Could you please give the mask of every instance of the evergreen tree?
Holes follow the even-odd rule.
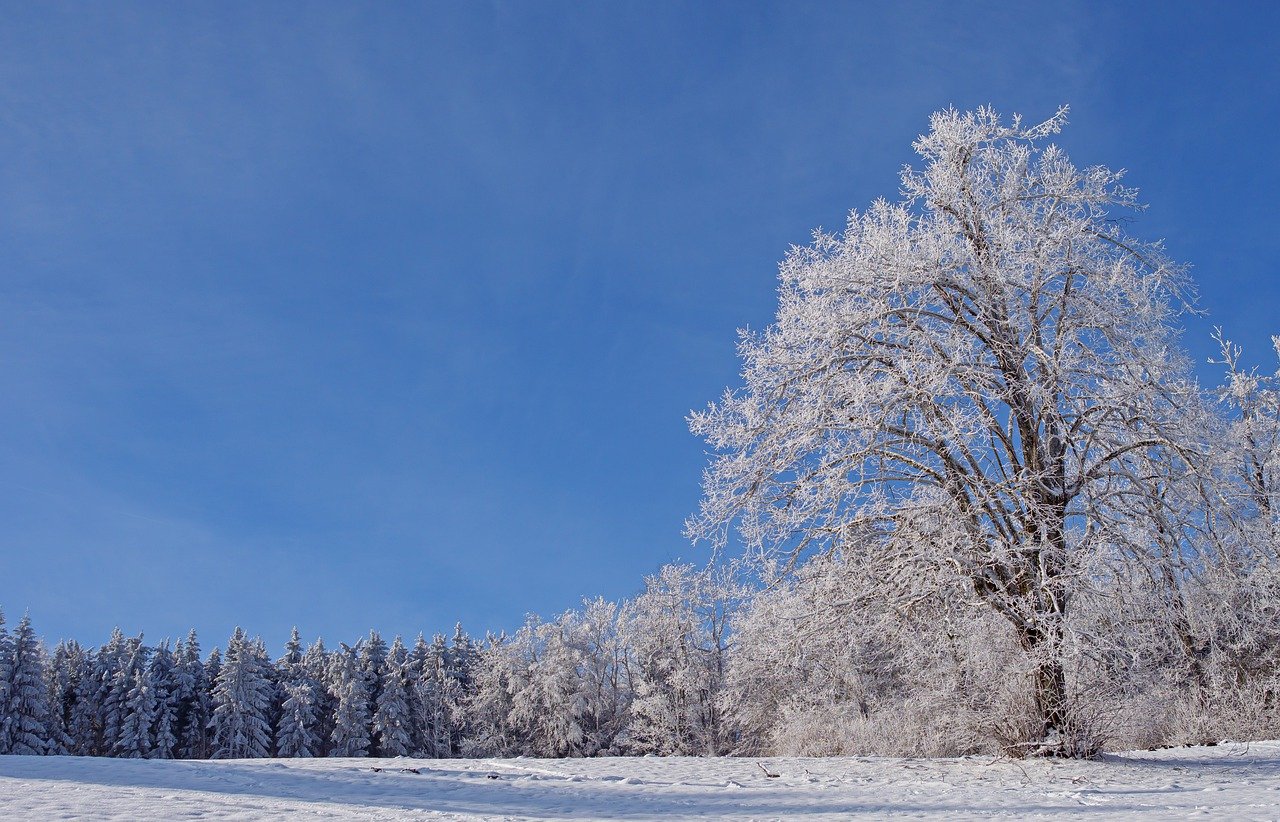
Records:
[[[410,681],[408,675],[405,650],[401,638],[397,636],[383,664],[380,679],[380,691],[376,699],[376,707],[373,726],[375,731],[379,755],[389,757],[408,755],[411,748]]]
[[[447,729],[448,749],[444,756],[455,756],[461,753],[464,738],[471,732],[466,723],[467,712],[463,706],[473,689],[473,672],[479,653],[476,643],[463,629],[460,623],[455,623],[455,630],[449,649],[444,655],[443,676],[440,689],[441,719]]]
[[[285,647],[285,653],[277,662],[277,667],[282,675],[282,681],[289,681],[296,678],[297,670],[302,665],[303,651],[298,628],[294,626],[291,631],[290,638]]]
[[[369,707],[370,701],[365,679],[361,673],[356,650],[344,644],[340,652],[334,654],[330,668],[329,689],[336,703],[332,744],[329,756],[340,757],[368,757],[370,744],[369,733],[371,722]]]
[[[312,751],[312,756],[327,756],[329,752],[334,728],[334,718],[336,711],[336,701],[326,686],[329,680],[330,657],[321,638],[317,638],[305,651],[301,664],[302,672],[312,684],[312,709],[314,717],[313,733],[316,739]]]
[[[178,741],[177,737],[179,700],[180,696],[176,674],[176,662],[166,640],[156,651],[152,658],[147,674],[154,694],[154,708],[152,729],[153,741],[151,757],[161,759],[172,759],[177,755]]]
[[[68,752],[81,756],[89,756],[101,753],[97,747],[101,734],[100,713],[97,701],[98,685],[95,679],[95,673],[97,669],[97,658],[93,651],[84,650],[76,664],[77,672],[73,688],[73,696],[68,723],[68,734],[72,740]]]
[[[8,753],[19,755],[43,755],[51,751],[46,735],[49,717],[43,655],[38,641],[31,626],[30,617],[25,615],[17,626],[9,643],[8,682],[8,703],[6,712],[8,723]]]
[[[78,643],[73,640],[58,642],[47,669],[47,687],[49,714],[46,736],[50,744],[50,752],[56,754],[68,754],[76,752],[78,746],[72,736],[72,725],[76,712],[76,693],[83,670],[84,651]]]
[[[196,633],[192,628],[185,641],[180,641],[175,651],[174,688],[175,717],[174,724],[178,738],[176,756],[185,759],[207,759],[211,754],[208,735],[208,726],[210,719],[210,683]]]
[[[428,692],[430,666],[429,662],[432,657],[431,647],[426,641],[423,635],[419,633],[412,649],[407,656],[405,672],[409,682],[408,695],[408,705],[410,717],[411,750],[414,756],[433,756],[430,752],[430,720]]]
[[[270,705],[270,684],[266,676],[259,649],[238,626],[228,642],[225,656],[215,681],[212,720],[214,758],[256,758],[270,756],[270,728],[267,716]]]
[[[285,696],[276,736],[276,755],[280,757],[311,757],[316,755],[318,740],[314,731],[317,724],[315,710],[316,685],[310,678],[301,677],[283,685]]]
[[[124,714],[118,738],[112,750],[113,755],[123,758],[146,758],[151,756],[154,746],[152,728],[156,714],[156,700],[153,686],[146,668],[130,665],[130,686],[124,699]]]
[[[286,644],[285,653],[276,663],[277,689],[281,702],[276,721],[276,755],[282,757],[312,757],[318,754],[319,746],[317,710],[319,683],[308,674],[308,657],[303,650],[298,629],[293,627],[290,639]]]
[[[97,655],[93,678],[96,686],[94,702],[98,716],[96,726],[98,730],[94,746],[95,755],[114,755],[125,717],[125,702],[133,681],[133,672],[129,667],[140,663],[141,636],[126,638],[118,627],[113,630],[109,642],[102,647]]]
[[[367,714],[370,721],[368,736],[371,741],[370,748],[370,755],[381,755],[376,746],[376,740],[372,724],[381,690],[381,673],[389,652],[387,644],[376,630],[370,630],[368,637],[361,640],[356,646],[359,675],[363,678],[368,696]]]

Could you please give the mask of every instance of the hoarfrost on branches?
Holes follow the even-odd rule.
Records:
[[[1093,747],[1071,713],[1064,667],[1070,609],[1099,561],[1157,564],[1159,559],[1131,545],[1135,511],[1163,512],[1162,487],[1146,470],[1154,462],[1176,475],[1190,471],[1207,449],[1194,425],[1202,398],[1189,373],[1173,324],[1189,286],[1160,248],[1124,234],[1116,214],[1136,207],[1135,191],[1120,185],[1121,174],[1099,166],[1078,170],[1049,139],[1065,124],[1066,109],[1039,126],[1007,125],[989,108],[972,113],[940,111],[914,145],[924,167],[902,171],[902,202],[877,201],[866,213],[852,213],[842,234],[815,233],[812,245],[791,250],[781,268],[777,320],[764,334],[744,334],[740,347],[745,385],[690,420],[718,453],[705,475],[702,511],[688,523],[691,535],[723,542],[731,525],[755,551],[797,563],[812,552],[863,552],[876,558],[848,596],[862,601],[891,596],[903,609],[963,580],[961,594],[983,604],[1010,623],[1027,655],[1034,719],[1025,744],[1048,754],[1090,753]]]

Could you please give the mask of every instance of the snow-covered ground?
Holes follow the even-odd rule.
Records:
[[[896,816],[928,819],[1089,817],[1172,819],[1183,818],[1280,819],[1280,741],[1114,755],[1095,762],[1015,762],[985,758],[906,760],[874,758],[770,759],[647,758],[568,760],[371,760],[339,759],[178,762],[57,757],[0,757],[0,820],[115,819],[125,820],[240,819],[418,819],[422,818],[613,819],[835,819]]]

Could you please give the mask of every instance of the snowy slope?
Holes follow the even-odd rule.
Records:
[[[60,757],[0,757],[0,818],[5,820],[110,819],[406,819],[445,818],[563,819],[784,818],[828,819],[898,816],[929,819],[1090,817],[1171,819],[1196,817],[1239,820],[1280,818],[1280,741],[1109,756],[1099,762],[1015,762],[976,758],[941,760],[853,759],[729,759],[653,758],[570,760],[374,760],[339,759],[178,762]],[[767,778],[761,764],[781,775]]]

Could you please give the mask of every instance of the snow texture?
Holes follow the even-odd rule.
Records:
[[[484,760],[330,759],[176,761],[17,756],[0,757],[0,814],[7,820],[119,819],[124,820],[233,818],[238,819],[692,819],[905,817],[929,819],[1020,818],[1275,819],[1280,812],[1280,741],[1108,755],[1097,761],[1022,761],[976,757],[924,760],[877,758],[608,758],[557,760],[493,759]]]

